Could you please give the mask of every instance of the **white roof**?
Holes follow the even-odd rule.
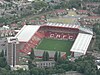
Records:
[[[19,44],[18,39],[14,37],[7,37],[8,44],[9,43],[14,43]]]
[[[39,25],[24,25],[26,26],[22,26],[24,27],[17,33],[15,37],[19,39],[17,40],[20,42],[28,42],[30,39],[40,27]]]
[[[30,1],[35,1],[33,0],[27,0]]]
[[[82,31],[92,34],[93,34],[93,30],[88,28],[80,27],[79,29]]]
[[[80,26],[78,25],[72,24],[68,24],[56,23],[48,23],[45,25],[49,26],[53,26],[62,27],[71,28],[75,28],[79,29]]]
[[[97,68],[100,69],[100,66],[98,65],[97,64]]]
[[[83,53],[83,55],[87,53],[86,52],[87,50],[93,35],[81,33],[79,33],[70,51],[74,52]]]
[[[21,30],[14,30],[15,32],[19,32]]]

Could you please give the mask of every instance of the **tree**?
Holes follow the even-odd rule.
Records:
[[[60,62],[61,64],[62,60],[61,57],[61,53],[59,51],[59,54],[56,50],[54,57],[54,60],[59,63]]]
[[[2,50],[0,54],[0,57],[4,57],[4,51]]]
[[[37,69],[39,73],[38,75],[46,75],[46,73],[45,68],[37,68]]]
[[[49,53],[44,51],[43,56],[43,61],[48,61],[49,59]]]
[[[0,67],[4,68],[5,66],[6,68],[7,62],[5,57],[0,57]]]
[[[76,71],[81,72],[79,73],[84,73],[86,75],[97,75],[97,68],[95,63],[94,58],[93,56],[88,55],[84,57],[84,56],[81,57],[75,61],[76,67]]]
[[[97,72],[95,68],[93,68],[90,74],[93,75],[97,75]]]
[[[46,53],[45,51],[44,51],[42,59],[43,59],[44,62],[46,59],[46,55],[45,57]]]
[[[48,4],[46,2],[42,1],[35,1],[37,2],[33,2],[33,5],[34,9],[39,10],[45,7],[47,7]]]
[[[28,67],[30,71],[33,67],[32,62],[32,61],[33,60],[28,60]]]
[[[35,59],[34,51],[32,47],[31,50],[30,59],[33,60]]]
[[[57,62],[58,64],[62,64],[64,60],[63,59],[62,57],[61,59],[61,52],[59,52],[57,58]]]
[[[98,70],[97,71],[97,75],[100,75],[100,69]]]
[[[30,71],[30,75],[39,75],[39,73],[37,69],[36,68],[32,68]]]
[[[54,56],[54,60],[57,61],[58,56],[58,52],[56,51]]]
[[[58,58],[61,58],[61,52],[59,52]]]
[[[8,73],[6,69],[2,68],[0,68],[0,75],[7,75],[7,73]]]
[[[69,65],[70,64],[61,64],[61,68],[62,68],[67,71],[69,71],[70,70]]]
[[[49,61],[49,54],[50,53],[46,52],[46,61]]]
[[[3,68],[8,66],[6,59],[4,55],[4,51],[2,49],[2,52],[0,54],[0,67],[2,67]]]

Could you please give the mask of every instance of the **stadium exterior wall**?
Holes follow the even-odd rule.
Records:
[[[85,54],[82,53],[76,52],[75,52],[74,53],[74,57],[77,58]]]
[[[44,50],[34,49],[35,56],[41,58],[42,58],[44,51],[46,51],[50,54],[49,55],[50,58],[54,58],[54,56],[56,51],[52,51]],[[66,53],[66,52],[61,52],[61,57],[67,54]]]

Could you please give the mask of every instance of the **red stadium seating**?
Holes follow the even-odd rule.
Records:
[[[43,33],[37,32],[36,31],[36,35],[40,38],[43,38],[45,35]]]
[[[42,34],[44,33],[36,32],[36,34],[32,36],[32,38],[25,44],[23,49],[20,51],[26,54],[29,54],[27,53],[31,52],[31,48],[33,48],[39,43],[40,39],[41,39],[46,35]],[[34,39],[34,37],[35,37],[35,38]],[[37,38],[39,39],[36,39]]]
[[[52,32],[46,32],[45,35],[46,37],[51,38],[52,38],[65,39],[73,39],[74,40],[76,38],[77,34],[68,33],[64,33]]]

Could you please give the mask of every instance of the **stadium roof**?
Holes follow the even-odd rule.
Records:
[[[71,28],[75,28],[79,29],[79,25],[69,24],[56,23],[48,23],[45,25],[50,26],[62,27]]]
[[[78,29],[84,32],[91,34],[93,34],[93,30],[92,29],[80,26],[80,23],[78,22],[73,23],[69,24],[57,23],[51,23],[47,22],[49,23],[44,24],[48,26],[60,27],[73,28]]]
[[[26,26],[22,26],[24,27],[17,33],[15,37],[18,38],[18,41],[23,42],[28,42],[30,39],[40,27],[39,25],[24,25]]]
[[[79,30],[86,32],[90,34],[93,34],[93,30],[89,28],[84,27],[80,27]]]
[[[83,53],[81,54],[86,54],[86,52],[87,50],[93,35],[81,33],[79,33],[70,51],[74,52]]]

